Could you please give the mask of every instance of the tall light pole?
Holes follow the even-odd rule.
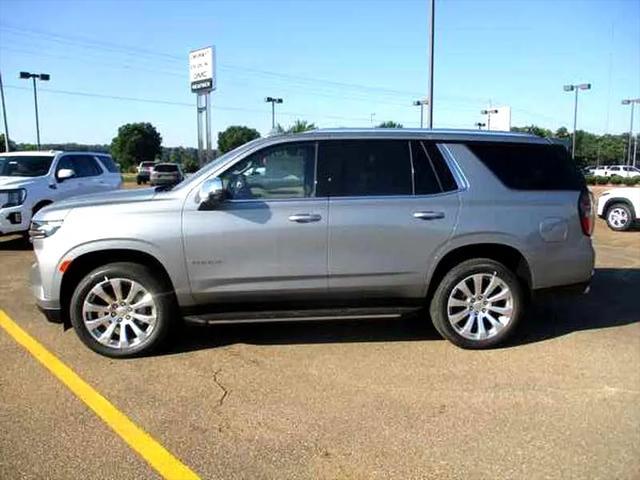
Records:
[[[487,116],[487,120],[486,124],[487,126],[487,130],[490,130],[490,126],[491,116],[492,114],[496,114],[498,113],[498,109],[482,109],[480,113]]]
[[[5,152],[9,152],[10,150],[9,136],[7,120],[6,108],[2,78],[0,73],[0,94],[3,113],[4,129],[5,135],[4,133]]]
[[[420,128],[423,128],[423,117],[424,105],[425,105],[429,104],[427,99],[423,99],[421,100],[417,100],[413,102],[414,107],[415,106],[420,106]]]
[[[264,102],[271,103],[272,113],[272,131],[276,130],[275,129],[275,104],[282,104],[283,102],[283,98],[266,97]]]
[[[583,83],[585,84],[564,85],[563,89],[567,92],[573,91],[575,92],[574,103],[574,122],[572,140],[572,159],[575,159],[576,143],[577,118],[578,100],[578,94],[579,90],[588,90],[592,87],[590,83]]]
[[[376,114],[375,112],[374,112],[370,114],[370,124],[372,128],[374,123],[374,118]]]
[[[621,101],[622,105],[631,105],[631,115],[629,135],[628,148],[628,157],[627,164],[635,166],[635,150],[633,157],[633,165],[632,162],[632,145],[633,133],[634,111],[634,106],[636,103],[640,103],[640,97],[635,99],[626,99]]]
[[[19,79],[32,79],[33,83],[34,100],[35,110],[36,125],[37,141],[37,146],[40,150],[40,139],[39,122],[38,109],[37,94],[36,79],[43,81],[50,81],[50,75],[43,73],[38,74],[26,72],[20,72]]]
[[[435,0],[431,0],[430,5],[430,12],[429,35],[430,39],[429,46],[429,75],[428,96],[427,100],[428,104],[428,128],[433,129],[433,99],[434,77],[434,42],[435,34],[434,36],[435,16]]]

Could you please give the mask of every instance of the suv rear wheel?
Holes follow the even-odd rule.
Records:
[[[435,327],[442,336],[459,347],[473,349],[489,348],[505,341],[514,331],[522,315],[524,300],[522,288],[518,279],[509,269],[495,260],[482,258],[464,261],[452,269],[444,276],[431,301],[430,314]]]
[[[108,264],[92,271],[81,280],[72,297],[70,307],[71,322],[79,338],[90,348],[98,353],[110,357],[124,358],[148,353],[158,348],[164,342],[170,329],[174,302],[173,297],[169,290],[150,269],[135,263],[123,262]]]
[[[632,212],[628,205],[621,203],[617,203],[608,208],[606,216],[607,225],[613,230],[618,231],[625,231],[629,229],[632,223]]]

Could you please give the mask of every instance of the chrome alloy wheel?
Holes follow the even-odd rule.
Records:
[[[627,211],[622,208],[617,207],[610,210],[608,214],[608,220],[611,225],[616,228],[622,228],[626,226],[629,221],[629,216]]]
[[[448,321],[456,332],[463,337],[470,340],[485,340],[493,337],[506,327],[512,318],[514,302],[512,292],[506,283],[494,273],[493,274],[485,273],[479,273],[471,275],[460,282],[452,289],[447,302],[447,313]]]
[[[148,340],[156,325],[157,317],[157,309],[153,296],[140,284],[132,280],[124,278],[113,278],[109,279],[105,277],[105,280],[95,285],[88,293],[85,298],[82,309],[82,319],[87,330],[94,339],[105,346],[116,349],[124,349],[134,347],[144,343]]]

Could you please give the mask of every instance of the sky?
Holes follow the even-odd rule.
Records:
[[[266,135],[271,128],[271,106],[263,101],[266,96],[283,97],[284,103],[276,107],[276,121],[286,127],[299,118],[321,127],[367,127],[390,119],[409,127],[419,127],[420,112],[411,102],[426,96],[428,81],[428,0],[188,1],[124,1],[0,0],[0,72],[4,81],[10,139],[19,142],[36,142],[32,85],[18,77],[20,71],[50,73],[51,81],[38,84],[41,143],[109,143],[123,123],[149,121],[159,129],[165,146],[197,146],[195,97],[188,83],[188,51],[215,44],[217,88],[212,94],[212,136],[231,125],[247,125]],[[471,128],[483,118],[479,111],[490,106],[511,106],[513,126],[534,124],[556,130],[559,126],[573,127],[573,94],[562,91],[565,83],[592,83],[592,90],[579,92],[578,128],[597,133],[620,133],[629,131],[630,107],[621,105],[622,98],[640,98],[640,0],[436,0],[434,107],[434,128]]]

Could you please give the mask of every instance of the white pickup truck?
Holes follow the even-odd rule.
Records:
[[[640,220],[640,188],[630,187],[628,188],[616,188],[603,192],[598,199],[597,212],[598,216],[606,220],[607,224],[612,230],[619,231],[627,231],[636,221]]]
[[[120,188],[122,184],[122,178],[118,168],[110,155],[102,153],[47,151],[0,153],[0,235],[27,232],[33,215],[44,206],[69,197],[85,194],[103,192]]]
[[[589,169],[589,174],[595,176],[602,176],[606,177],[615,176],[619,176],[624,178],[640,176],[640,169],[633,166],[623,165],[605,165],[598,167]]]

